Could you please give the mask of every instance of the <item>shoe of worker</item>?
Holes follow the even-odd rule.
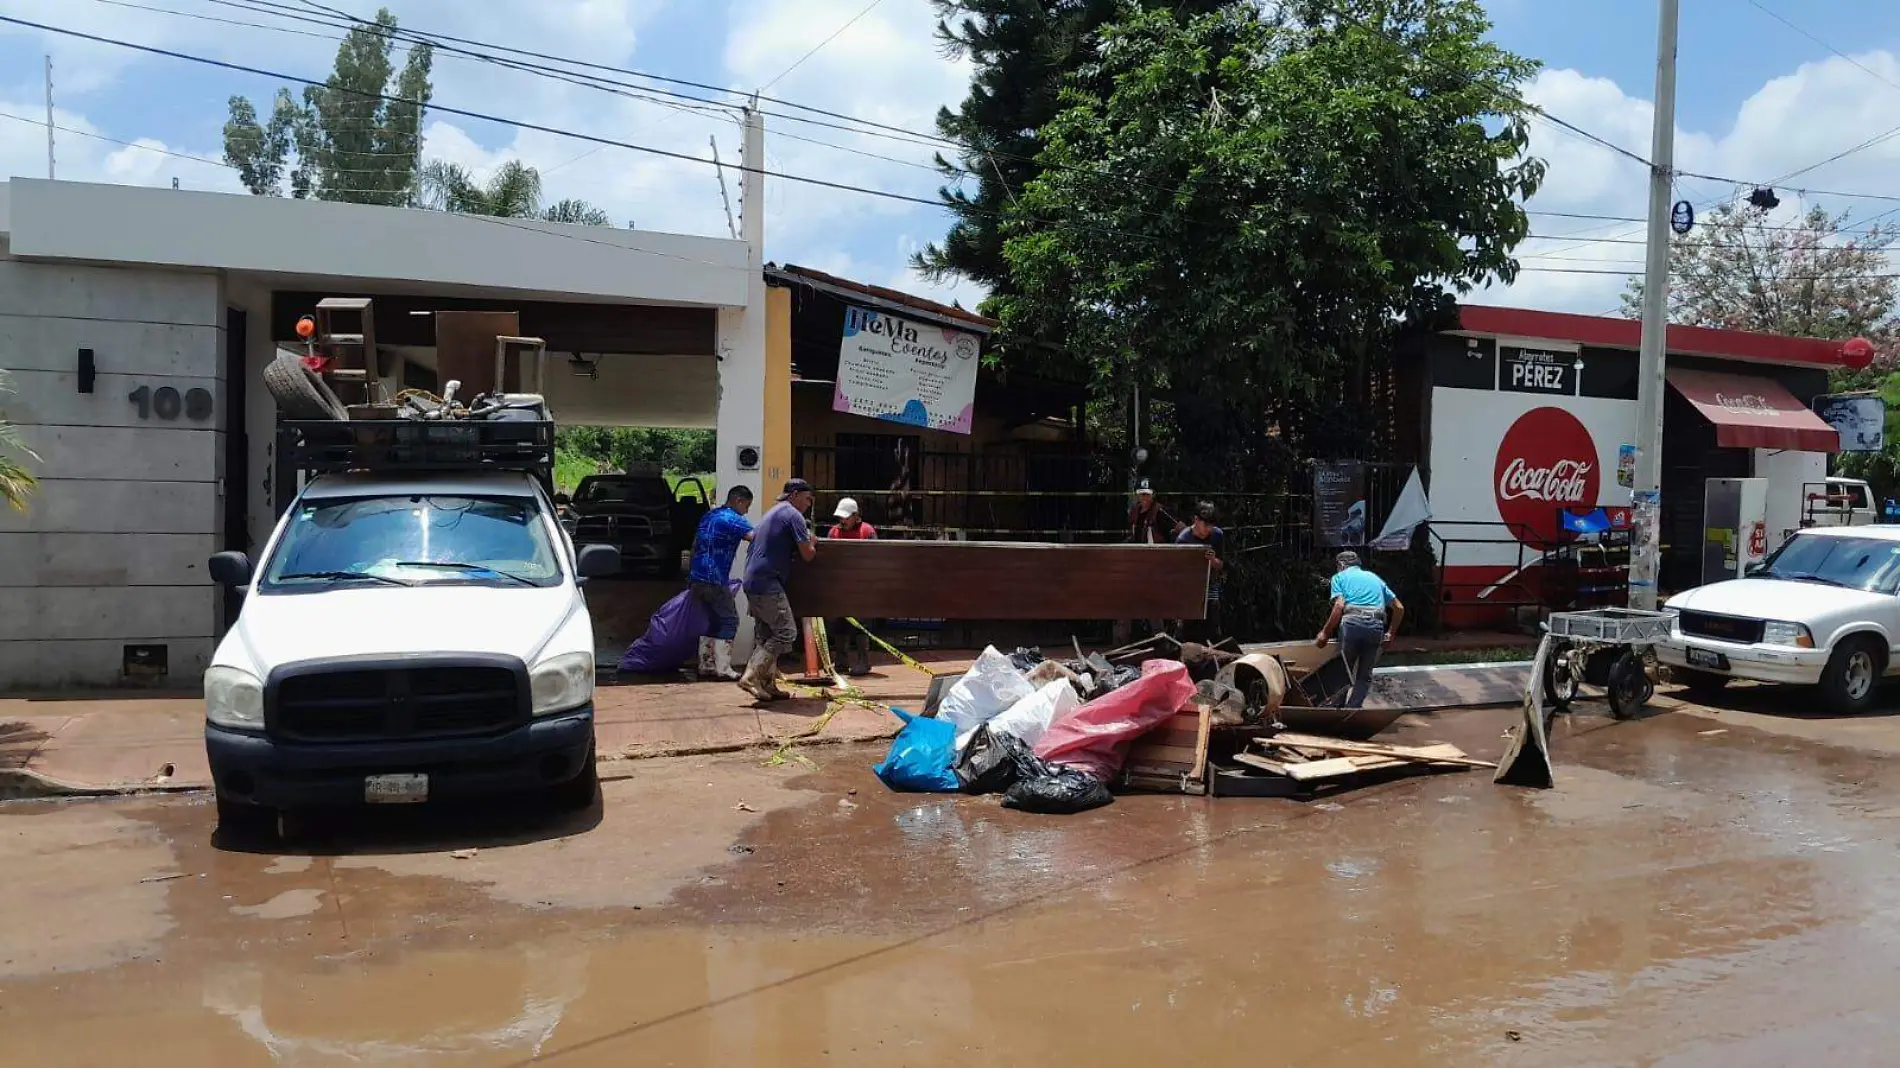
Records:
[[[759,702],[768,702],[774,699],[771,682],[761,680],[759,671],[755,665],[749,663],[746,670],[736,681],[738,687]]]
[[[706,639],[711,643],[713,660],[711,676],[726,681],[736,681],[741,677],[739,673],[733,670],[731,663],[731,642],[718,639]]]

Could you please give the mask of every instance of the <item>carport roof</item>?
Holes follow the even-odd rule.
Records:
[[[454,214],[439,211],[244,195],[14,178],[0,188],[0,231],[7,234],[10,254],[21,258],[253,273],[291,284],[317,282],[334,289],[339,282],[390,283],[447,292],[498,292],[546,299],[720,307],[746,307],[754,275],[749,245],[737,240]]]
[[[1641,322],[1633,319],[1467,304],[1458,307],[1459,321],[1454,333],[1571,342],[1588,346],[1637,350],[1641,343]],[[1850,366],[1843,358],[1841,341],[1672,324],[1667,329],[1667,351],[1672,354],[1705,356],[1738,361],[1796,367],[1834,368]]]

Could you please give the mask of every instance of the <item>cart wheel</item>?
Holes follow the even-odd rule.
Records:
[[[1543,682],[1545,699],[1554,711],[1565,711],[1578,695],[1578,681],[1570,663],[1573,657],[1579,655],[1576,650],[1569,647],[1554,648],[1547,661],[1545,675]]]
[[[1611,711],[1616,719],[1630,719],[1638,714],[1652,694],[1653,690],[1641,656],[1633,651],[1625,651],[1611,667],[1606,687]]]

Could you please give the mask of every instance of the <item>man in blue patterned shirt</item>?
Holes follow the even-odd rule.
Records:
[[[709,511],[699,523],[693,544],[689,581],[692,594],[708,608],[712,618],[712,634],[699,640],[698,673],[701,679],[737,680],[739,676],[731,666],[730,649],[739,621],[735,599],[729,584],[739,543],[753,541],[753,527],[744,515],[753,502],[753,492],[742,484],[729,490],[725,506]]]

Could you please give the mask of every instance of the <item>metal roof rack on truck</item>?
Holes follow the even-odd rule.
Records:
[[[549,493],[553,492],[555,425],[551,420],[513,419],[389,419],[280,421],[277,428],[275,503],[279,512],[288,507],[302,481],[295,476],[346,473],[383,474],[521,472],[535,476]]]

